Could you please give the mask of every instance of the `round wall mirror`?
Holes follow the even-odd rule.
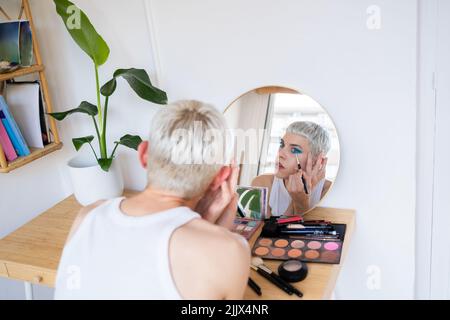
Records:
[[[329,191],[335,180],[339,167],[340,153],[339,142],[337,132],[332,120],[324,108],[311,97],[289,88],[271,86],[258,88],[243,94],[236,99],[225,109],[224,114],[235,137],[235,155],[240,167],[239,186],[250,187],[262,187],[267,188],[267,210],[266,217],[288,215],[302,215],[315,208]]]

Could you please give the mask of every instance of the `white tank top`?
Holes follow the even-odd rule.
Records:
[[[74,235],[65,246],[60,262],[57,274],[55,290],[55,299],[182,299],[177,289],[172,277],[169,259],[169,241],[174,230],[196,218],[200,218],[199,214],[186,207],[178,207],[140,217],[127,216],[119,210],[120,204],[124,197],[109,200],[88,213]]]
[[[280,216],[285,214],[291,203],[292,199],[289,193],[284,184],[283,179],[274,176],[274,177],[269,197],[269,205],[271,209],[271,216]],[[320,201],[323,188],[325,182],[325,178],[318,183],[310,194],[310,207],[314,207]]]

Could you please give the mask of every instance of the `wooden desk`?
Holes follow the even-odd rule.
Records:
[[[332,295],[341,267],[345,260],[353,232],[355,221],[355,210],[317,207],[304,217],[308,220],[326,220],[341,224],[346,224],[346,230],[341,257],[340,264],[307,263],[308,269],[308,275],[306,279],[297,283],[292,283],[293,286],[298,288],[304,295],[302,299],[294,295],[290,296],[257,273],[256,271],[252,270],[250,276],[262,289],[262,296],[258,296],[254,291],[247,287],[244,297],[244,299],[256,299],[254,300],[267,299],[299,300],[306,299],[311,300],[330,299]],[[264,264],[276,273],[282,261],[270,260],[264,260]],[[252,248],[262,229],[262,226],[252,237],[249,242]]]
[[[70,196],[12,233],[0,240],[0,276],[23,281],[25,282],[26,298],[32,298],[31,284],[36,284],[54,287],[57,269],[64,245],[73,221],[81,207],[72,195]],[[325,299],[329,298],[333,290],[341,265],[330,265],[309,263],[309,276],[302,282],[295,284],[304,294],[304,299]],[[309,214],[307,218],[322,219],[327,219],[337,223],[347,223],[347,228],[342,257],[341,264],[344,260],[354,225],[354,212],[349,210],[322,208],[317,208]],[[245,299],[300,299],[288,295],[270,283],[252,270],[251,276],[262,288],[263,296],[259,297],[248,288],[245,294]],[[266,265],[275,271],[279,263],[267,260]],[[251,240],[251,246],[258,236],[259,232]],[[126,195],[133,194],[129,190]]]

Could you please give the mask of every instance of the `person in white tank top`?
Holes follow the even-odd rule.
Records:
[[[235,192],[239,171],[231,157],[232,146],[226,145],[226,157],[215,162],[198,161],[206,154],[214,153],[216,140],[203,141],[209,129],[226,134],[227,128],[223,115],[211,106],[197,101],[180,101],[163,108],[153,117],[148,141],[142,142],[137,149],[140,162],[147,171],[148,184],[145,190],[129,198],[121,197],[100,201],[82,209],[76,218],[66,242],[58,269],[55,288],[55,299],[242,299],[247,285],[250,261],[250,248],[244,238],[230,231],[237,209],[237,196]],[[184,143],[180,143],[180,137],[191,139]],[[188,135],[180,136],[180,132]]]
[[[277,155],[276,168],[275,174],[266,174],[256,177],[252,182],[252,186],[266,187],[270,189],[268,211],[269,215],[277,216],[284,215],[303,215],[315,207],[320,201],[329,189],[331,185],[331,181],[325,179],[327,159],[326,156],[330,148],[330,139],[326,130],[316,123],[305,121],[300,121],[289,124],[285,134],[280,140],[280,147]],[[301,168],[299,170],[298,162]]]

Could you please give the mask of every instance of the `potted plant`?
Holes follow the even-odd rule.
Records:
[[[115,161],[117,146],[122,145],[136,150],[142,140],[139,136],[127,134],[116,141],[111,153],[107,152],[107,117],[110,98],[115,91],[119,77],[125,79],[137,95],[147,101],[159,104],[167,104],[167,96],[165,92],[153,86],[148,75],[145,70],[132,68],[126,69],[119,69],[115,71],[112,78],[101,87],[99,83],[99,67],[107,61],[110,50],[103,38],[99,35],[84,12],[71,2],[67,0],[54,0],[57,11],[72,38],[78,45],[91,59],[94,65],[96,84],[96,94],[97,100],[95,104],[83,100],[78,107],[62,112],[54,112],[48,114],[59,121],[74,113],[82,113],[91,118],[95,131],[95,135],[73,138],[72,142],[77,152],[83,145],[88,144],[94,156],[90,162],[78,157],[70,160],[68,164],[74,188],[75,197],[82,205],[86,205],[99,199],[120,196],[123,191],[123,181],[119,167]],[[97,153],[92,143],[97,137],[98,147]]]

